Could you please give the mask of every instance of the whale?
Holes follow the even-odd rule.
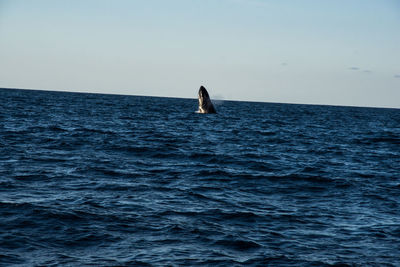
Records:
[[[199,109],[198,112],[201,113],[216,113],[216,110],[213,104],[212,103],[208,93],[205,87],[203,86],[201,86],[198,92]]]

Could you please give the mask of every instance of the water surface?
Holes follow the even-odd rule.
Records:
[[[366,265],[399,266],[400,221],[400,110],[366,108],[221,101],[215,104],[218,114],[197,114],[197,99],[183,99],[0,89],[0,118],[0,265],[70,265],[91,266],[150,265],[293,266]]]

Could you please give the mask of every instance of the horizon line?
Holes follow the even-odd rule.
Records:
[[[39,91],[54,92],[67,93],[90,94],[106,95],[127,96],[150,97],[166,98],[189,99],[197,99],[197,97],[192,98],[176,96],[171,96],[149,95],[128,94],[118,93],[108,93],[100,92],[76,91],[70,91],[62,89],[61,90],[51,89],[44,89],[28,88],[0,87],[0,89],[13,90],[18,90]],[[212,101],[224,101],[239,102],[262,103],[276,104],[299,105],[325,106],[336,107],[344,107],[363,108],[386,109],[392,109],[399,110],[400,108],[394,107],[370,106],[345,105],[335,104],[308,103],[283,102],[272,102],[264,101],[248,100],[226,99],[212,99]]]

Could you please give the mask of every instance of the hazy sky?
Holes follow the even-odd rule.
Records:
[[[400,108],[400,0],[196,0],[0,0],[0,87],[47,89],[54,90],[144,95],[171,96],[196,98],[199,85],[207,86],[212,97],[220,99],[248,100],[269,102],[302,103],[389,107]]]

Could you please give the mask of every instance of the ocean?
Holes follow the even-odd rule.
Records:
[[[226,101],[215,101],[218,114],[197,114],[197,99],[188,99],[22,90],[0,89],[0,266],[325,266],[400,266],[400,109],[392,109]]]

